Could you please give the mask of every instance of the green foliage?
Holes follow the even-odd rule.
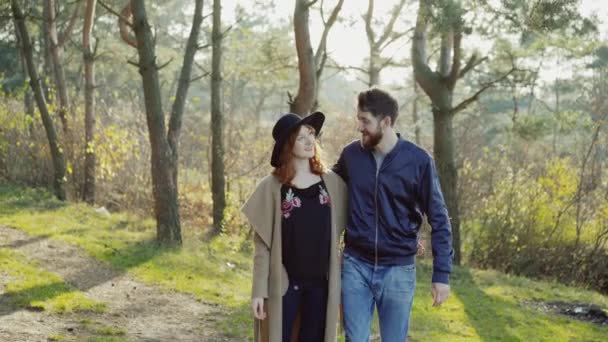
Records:
[[[25,78],[20,63],[21,59],[20,54],[16,47],[14,42],[9,42],[0,40],[0,91],[7,93],[11,93],[22,88],[25,82]]]
[[[547,277],[569,283],[577,283],[607,292],[608,267],[606,241],[602,236],[608,232],[604,219],[605,203],[596,199],[594,193],[586,193],[587,201],[580,195],[580,174],[570,158],[557,158],[548,160],[540,172],[532,166],[516,169],[501,163],[505,169],[492,185],[490,192],[486,193],[476,211],[464,224],[467,230],[466,249],[470,261],[476,265],[536,277]],[[482,169],[474,169],[469,164],[463,176],[484,179],[474,175]],[[579,216],[582,205],[585,205],[585,217]]]

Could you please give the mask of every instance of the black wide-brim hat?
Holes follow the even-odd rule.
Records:
[[[320,112],[316,112],[303,118],[296,114],[290,113],[282,115],[275,124],[272,131],[272,135],[275,141],[275,144],[272,152],[271,163],[272,167],[280,167],[280,155],[284,145],[287,141],[290,135],[302,126],[307,125],[312,126],[315,130],[315,135],[318,136],[325,120],[325,115]]]

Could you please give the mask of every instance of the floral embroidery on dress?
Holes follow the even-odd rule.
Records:
[[[299,197],[295,196],[292,189],[291,188],[287,191],[286,196],[287,197],[283,200],[281,210],[282,208],[282,213],[284,218],[289,218],[293,209],[297,207],[301,207],[301,201]]]
[[[323,187],[324,186],[319,185],[320,189],[319,200],[321,205],[326,204],[328,204],[328,206],[330,202],[330,198],[327,192]]]

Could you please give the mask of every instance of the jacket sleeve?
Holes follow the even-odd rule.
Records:
[[[268,298],[268,283],[270,264],[270,252],[268,248],[256,232],[254,235],[254,259],[253,270],[252,293],[252,298]]]
[[[345,159],[344,160],[345,148],[340,155],[339,159],[338,160],[334,166],[332,167],[332,171],[339,175],[345,183],[348,183],[348,173],[347,171]]]
[[[421,205],[424,212],[427,216],[431,229],[431,241],[433,257],[433,269],[432,282],[449,284],[449,274],[452,269],[453,250],[452,245],[452,236],[450,220],[440,185],[433,159],[429,155],[429,159],[424,168],[420,182]]]

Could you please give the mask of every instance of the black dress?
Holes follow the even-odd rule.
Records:
[[[330,199],[324,183],[322,180],[302,190],[288,185],[283,185],[281,189],[282,207],[282,259],[289,278],[289,288],[283,299],[283,340],[288,341],[291,334],[294,319],[298,311],[301,311],[301,323],[298,342],[314,342],[323,341],[327,301],[327,293],[331,231],[331,216]]]

